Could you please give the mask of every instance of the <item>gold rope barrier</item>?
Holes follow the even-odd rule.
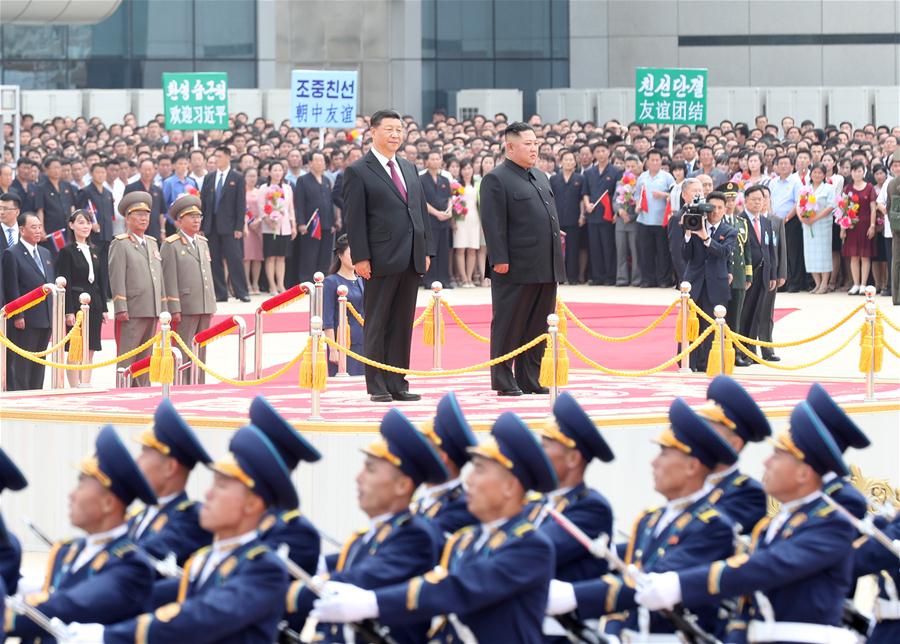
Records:
[[[453,308],[446,300],[441,299],[441,302],[456,324],[461,328],[469,335],[476,340],[483,343],[490,343],[490,338],[481,335],[476,332],[464,322]]]
[[[76,329],[80,334],[83,316],[83,311],[77,311],[75,324],[69,332],[56,344],[42,351],[33,352],[33,355],[37,357],[42,358],[54,352],[69,342],[76,331]]]
[[[900,327],[895,323],[886,315],[879,309],[876,312],[877,317],[882,318],[886,324],[896,331],[900,331]]]
[[[422,324],[428,314],[432,311],[434,305],[434,301],[432,298],[428,303],[420,316],[414,320],[412,327],[415,328]]]
[[[331,348],[342,352],[358,361],[371,367],[398,374],[430,377],[451,376],[474,372],[505,362],[548,340],[550,334],[544,333],[518,348],[504,355],[497,358],[464,368],[443,370],[438,372],[407,369],[396,367],[371,360],[344,347],[326,336],[322,336],[321,340]]]
[[[0,342],[13,352],[20,356],[38,364],[48,367],[67,370],[79,371],[96,369],[117,364],[117,363],[135,356],[146,350],[151,348],[156,342],[160,340],[161,334],[157,333],[156,335],[138,347],[124,354],[102,362],[85,365],[79,364],[66,364],[53,362],[45,360],[36,356],[31,352],[22,349],[9,340],[5,335],[0,334]]]
[[[561,303],[563,313],[582,330],[596,339],[607,342],[619,343],[628,341],[639,338],[653,330],[665,319],[671,314],[674,309],[680,302],[680,298],[667,307],[660,316],[656,319],[646,328],[626,336],[617,337],[604,335],[592,330],[574,314],[565,302]]]
[[[883,347],[895,357],[899,359],[900,359],[900,352],[899,352],[895,349],[885,340],[883,342]]]
[[[785,366],[762,359],[754,352],[745,347],[739,339],[740,336],[726,327],[726,335],[730,337],[735,347],[756,363],[779,370],[788,371],[795,371],[817,365],[834,356],[845,348],[860,334],[861,330],[857,329],[840,345],[835,349],[831,351],[821,358],[805,363],[799,365]]]
[[[355,308],[349,300],[346,303],[347,309],[361,326],[365,326],[365,320]]]
[[[691,344],[682,351],[670,359],[658,366],[650,369],[638,371],[623,371],[611,369],[604,366],[589,358],[575,347],[572,344],[566,336],[560,336],[560,342],[570,349],[576,357],[592,368],[607,374],[626,377],[637,377],[654,374],[664,370],[673,365],[681,361],[683,357],[693,351],[714,331],[714,327],[708,326],[706,330]]]
[[[300,361],[303,355],[302,351],[280,368],[268,376],[257,379],[249,380],[236,380],[222,375],[213,370],[197,356],[194,354],[177,332],[170,332],[170,335],[179,346],[188,358],[200,368],[211,376],[224,383],[239,386],[249,386],[256,385],[271,381],[285,374],[295,365]]]

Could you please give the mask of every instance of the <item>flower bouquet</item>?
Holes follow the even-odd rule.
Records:
[[[271,185],[266,188],[264,195],[265,200],[263,208],[263,212],[268,219],[276,224],[284,215],[285,202],[283,189],[278,185]]]
[[[841,196],[837,203],[834,214],[836,223],[843,230],[850,230],[854,228],[859,220],[859,197],[855,194],[846,193]]]
[[[635,204],[634,188],[636,184],[636,177],[631,171],[627,171],[623,174],[622,178],[616,187],[615,196],[615,201],[617,205],[624,207],[628,207]]]
[[[817,202],[817,198],[811,186],[806,185],[800,188],[797,206],[797,214],[801,219],[808,220],[817,214],[816,206]],[[812,229],[809,230],[814,237]]]
[[[459,182],[453,181],[451,183],[451,208],[453,219],[457,221],[463,220],[467,216],[468,212],[464,196],[464,188]]]

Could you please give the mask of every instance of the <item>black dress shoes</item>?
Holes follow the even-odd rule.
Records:
[[[513,389],[511,390],[498,390],[496,395],[503,397],[510,397],[521,396],[523,395],[523,391],[519,389]]]
[[[252,300],[251,299],[248,294],[244,296],[241,296],[239,299],[241,302],[248,303]]]
[[[400,392],[393,392],[389,395],[393,400],[406,402],[413,401],[418,401],[421,399],[421,395],[404,391]]]
[[[549,388],[545,387],[538,387],[540,388],[533,390],[531,390],[527,393],[542,395],[549,394]]]
[[[373,402],[388,402],[386,403],[392,402],[393,399],[391,394],[376,394],[370,395],[370,400]]]
[[[771,355],[763,355],[762,358],[763,359],[770,362],[778,362],[782,359],[780,357],[774,354],[769,354]]]
[[[752,361],[744,355],[740,355],[735,357],[735,367],[747,367],[751,365]]]

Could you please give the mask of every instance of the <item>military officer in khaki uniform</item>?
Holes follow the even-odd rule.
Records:
[[[748,240],[749,223],[741,217],[739,212],[735,212],[736,199],[740,186],[736,183],[730,181],[716,188],[726,196],[726,213],[724,217],[725,222],[737,229],[738,233],[737,241],[728,263],[729,267],[729,279],[731,291],[730,300],[727,306],[726,322],[731,330],[741,334],[740,323],[745,293],[753,279],[752,262]]]
[[[196,333],[207,329],[216,310],[216,302],[211,273],[211,257],[208,242],[204,236],[199,233],[202,220],[201,202],[198,196],[184,195],[174,201],[169,211],[170,218],[178,224],[179,232],[168,237],[163,244],[161,250],[167,306],[180,336],[189,344]],[[205,360],[205,346],[199,349],[199,359]],[[204,372],[199,370],[199,382],[204,382]]]
[[[125,220],[127,232],[116,236],[110,244],[109,253],[109,274],[115,314],[117,353],[121,355],[141,345],[154,335],[160,313],[166,310],[166,305],[161,258],[156,239],[144,234],[150,221],[152,197],[147,193],[139,191],[126,194],[119,203],[118,210]],[[147,374],[133,379],[133,386],[149,386],[149,378]],[[125,367],[151,353],[148,349],[139,355],[119,363]]]

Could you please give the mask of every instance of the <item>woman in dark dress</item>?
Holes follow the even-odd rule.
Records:
[[[82,210],[75,210],[68,220],[70,242],[61,249],[57,255],[55,269],[56,275],[65,277],[67,281],[65,306],[67,330],[75,325],[75,317],[80,308],[80,295],[87,292],[90,296],[89,345],[89,359],[92,360],[94,352],[101,350],[101,326],[108,320],[107,303],[104,295],[108,278],[107,267],[101,264],[98,249],[88,241],[92,228],[91,217]],[[79,371],[67,371],[70,386],[77,386]],[[90,382],[91,370],[85,372],[85,383]]]
[[[872,185],[865,180],[865,167],[862,161],[858,160],[851,163],[851,183],[844,188],[844,194],[859,199],[858,221],[855,226],[848,230],[840,230],[843,241],[842,254],[849,259],[853,285],[847,293],[851,295],[863,295],[869,276],[872,258],[876,256],[875,241],[876,213],[876,201],[877,195]]]
[[[339,321],[337,291],[338,286],[343,285],[348,287],[348,301],[364,319],[363,299],[364,281],[356,275],[349,247],[348,235],[344,234],[338,237],[335,242],[334,260],[324,281],[323,290],[324,294],[323,309],[323,329],[326,336],[334,340]],[[350,349],[358,354],[363,355],[363,328],[350,312],[348,306],[347,317],[351,339]],[[364,365],[356,360],[347,356],[347,371],[349,375],[364,375]],[[339,352],[329,349],[329,376],[333,376],[337,373]]]

